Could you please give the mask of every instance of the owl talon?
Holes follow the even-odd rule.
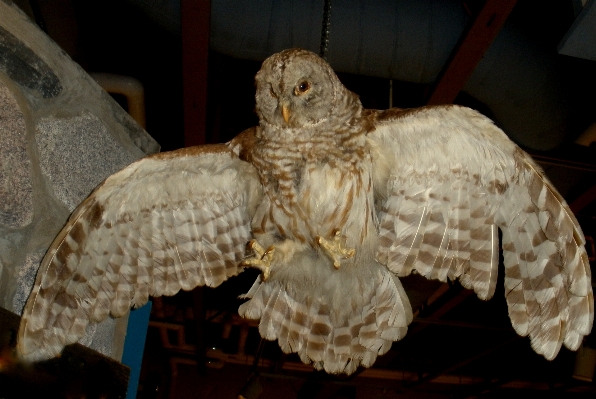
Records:
[[[242,261],[242,265],[259,269],[262,273],[262,280],[265,281],[269,278],[272,259],[275,251],[275,247],[271,246],[265,250],[261,246],[257,241],[253,239],[249,242],[248,247],[255,254],[249,258]]]
[[[332,261],[335,269],[339,269],[341,265],[341,259],[349,259],[355,255],[355,248],[346,248],[344,244],[339,230],[335,229],[332,233],[332,240],[327,240],[320,236],[316,238],[318,244],[324,249],[326,253]]]

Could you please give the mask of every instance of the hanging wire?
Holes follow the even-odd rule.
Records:
[[[326,60],[328,50],[330,27],[331,4],[331,0],[325,0],[324,4],[323,21],[321,36],[320,53],[321,57]]]
[[[258,370],[258,365],[265,347],[265,339],[261,338],[254,359],[250,374],[245,384],[238,395],[238,399],[257,399],[263,391],[262,385],[260,381],[260,374]]]
[[[389,108],[393,108],[393,79],[389,79]]]

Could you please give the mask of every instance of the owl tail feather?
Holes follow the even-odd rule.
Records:
[[[324,297],[308,298],[305,302],[296,300],[294,296],[290,294],[293,290],[276,281],[263,282],[259,277],[245,297],[251,299],[239,307],[240,316],[251,319],[260,319],[259,330],[262,337],[269,340],[277,340],[283,352],[288,353],[296,352],[305,364],[313,363],[314,368],[334,374],[344,373],[351,374],[360,366],[371,367],[377,356],[386,353],[393,342],[403,338],[412,319],[411,305],[399,280],[386,269],[379,267],[375,274],[376,281],[370,281],[372,289],[368,297],[363,297],[358,302],[362,306],[352,306],[351,312],[345,316],[340,316],[333,303]],[[341,312],[346,313],[346,308],[354,298],[344,298]]]

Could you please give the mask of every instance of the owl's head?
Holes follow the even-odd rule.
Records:
[[[312,52],[300,49],[289,49],[273,55],[266,59],[256,77],[256,107],[260,120],[272,125],[282,128],[298,128],[316,125],[337,115],[339,109],[338,104],[345,104],[346,96],[355,98],[360,106],[357,96],[345,89],[329,65],[322,59]]]

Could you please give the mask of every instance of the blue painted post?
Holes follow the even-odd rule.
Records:
[[[122,363],[131,368],[127,392],[126,399],[135,399],[137,395],[138,386],[142,361],[147,333],[152,302],[150,301],[140,308],[131,311],[129,318],[122,359]]]

